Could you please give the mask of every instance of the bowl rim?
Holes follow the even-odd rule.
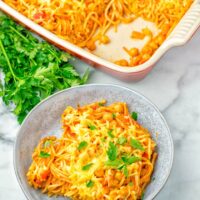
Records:
[[[156,105],[149,100],[149,99],[139,92],[126,87],[115,84],[84,84],[86,85],[82,85],[76,86],[59,91],[51,95],[43,100],[34,107],[28,114],[20,126],[20,128],[17,133],[14,145],[13,152],[13,164],[16,177],[19,185],[25,196],[28,200],[34,200],[32,196],[27,192],[23,186],[18,169],[19,168],[16,163],[17,151],[18,151],[19,135],[21,134],[21,130],[26,121],[37,108],[50,99],[62,93],[68,92],[70,90],[76,90],[77,88],[98,87],[113,87],[122,89],[135,94],[144,99],[149,105],[153,107],[160,116],[164,123],[166,127],[168,133],[170,144],[171,153],[170,154],[170,165],[166,174],[166,176],[163,182],[154,193],[153,193],[146,199],[144,200],[153,200],[160,192],[164,187],[170,175],[172,169],[174,158],[174,145],[171,133],[168,125],[167,122],[162,114]]]

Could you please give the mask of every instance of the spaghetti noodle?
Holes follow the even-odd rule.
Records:
[[[143,63],[151,57],[151,56],[160,45],[186,12],[194,0],[114,0],[30,0],[3,0],[9,5],[37,23],[64,39],[81,47],[86,47],[91,51],[96,48],[95,42],[98,41],[101,43],[106,44],[110,42],[110,40],[106,34],[111,27],[115,27],[116,32],[119,24],[124,23],[129,23],[140,17],[148,21],[154,22],[160,31],[159,35],[154,38],[150,38],[154,44],[152,49],[152,45],[147,44],[150,49],[147,53],[140,52],[140,54],[137,59],[130,57],[130,61],[126,63],[130,66],[134,66]],[[115,63],[120,65],[120,61]]]
[[[132,200],[136,200],[140,199],[143,192],[150,180],[154,167],[157,156],[155,149],[156,144],[151,138],[150,134],[147,129],[143,128],[136,120],[136,113],[132,113],[132,118],[125,103],[120,102],[111,104],[110,106],[105,106],[105,101],[93,103],[76,109],[71,107],[67,107],[62,116],[63,129],[64,131],[61,138],[56,138],[55,136],[51,136],[41,139],[32,156],[33,161],[29,168],[27,175],[28,181],[30,185],[37,189],[40,188],[45,193],[52,195],[61,195],[70,197],[73,199],[90,200],[101,200],[105,199],[112,200],[128,199]]]

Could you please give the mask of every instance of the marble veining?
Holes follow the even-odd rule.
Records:
[[[158,106],[165,117],[171,130],[172,135],[175,147],[175,156],[172,171],[167,183],[164,188],[155,199],[158,200],[186,200],[190,199],[195,200],[200,200],[200,133],[200,44],[200,29],[189,42],[183,46],[174,48],[167,52],[163,57],[156,65],[153,71],[143,80],[137,83],[131,82],[127,83],[116,79],[99,71],[95,70],[91,68],[92,73],[89,82],[92,83],[108,83],[117,84],[128,87],[143,94]],[[13,146],[19,126],[14,115],[10,113],[8,109],[3,104],[0,98],[0,156],[1,160],[0,165],[0,200],[24,200],[26,199],[16,180],[13,168]],[[82,72],[89,66],[84,63],[77,60],[73,61],[79,67],[76,69]]]

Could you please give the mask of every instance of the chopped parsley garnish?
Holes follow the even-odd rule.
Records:
[[[142,160],[138,157],[132,156],[122,156],[121,160],[125,163],[117,168],[120,170],[122,170],[126,178],[127,176],[128,178],[128,170],[127,166],[133,163]]]
[[[129,186],[133,186],[133,182],[129,182]]]
[[[113,133],[112,135],[113,129],[109,129],[111,130],[108,130],[108,135],[109,137],[114,138],[114,137]]]
[[[121,167],[123,163],[122,160],[117,159],[113,161],[109,160],[106,162],[106,165],[112,167],[119,169],[120,167],[120,165]]]
[[[128,177],[128,172],[127,165],[124,165],[122,169],[123,173],[124,173],[125,177]]]
[[[120,164],[122,165],[118,166],[117,170],[118,168],[118,170],[122,170],[124,166],[124,164]]]
[[[125,164],[129,164],[129,165],[136,162],[141,160],[141,158],[134,156],[122,156],[122,159]]]
[[[131,114],[132,120],[133,118],[136,122],[138,118],[138,114],[136,112],[132,112]]]
[[[117,159],[117,147],[114,143],[110,142],[109,143],[109,147],[107,153],[109,160],[113,161]]]
[[[125,177],[128,177],[128,170],[127,166],[131,164],[141,160],[141,158],[135,156],[123,155],[122,154],[121,158],[118,158],[118,151],[117,147],[113,142],[109,142],[109,147],[107,153],[108,159],[109,160],[105,162],[105,165],[115,168],[119,170],[122,170]],[[137,147],[139,146],[137,143]]]
[[[130,143],[133,148],[138,149],[142,151],[144,151],[144,147],[142,145],[138,140],[131,138]]]
[[[46,158],[50,157],[50,154],[46,152],[42,151],[41,150],[39,156],[42,158]]]
[[[116,119],[116,115],[117,114],[113,113],[112,114],[113,119]]]
[[[86,187],[93,187],[94,186],[94,182],[91,180],[90,180],[86,182]]]
[[[78,149],[79,150],[81,150],[88,146],[88,143],[85,141],[83,141],[79,144]]]
[[[90,168],[93,164],[94,163],[90,163],[82,167],[82,170],[85,171],[89,170]]]
[[[104,106],[104,103],[99,102],[99,106]]]
[[[96,128],[96,126],[89,124],[88,127],[90,130],[95,130]]]
[[[124,145],[127,141],[127,139],[123,136],[122,136],[119,138],[118,139],[117,143],[121,145]]]

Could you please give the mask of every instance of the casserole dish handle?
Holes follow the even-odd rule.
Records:
[[[185,44],[188,40],[192,38],[193,35],[200,25],[200,0],[199,0],[194,3],[188,11],[183,17],[179,23],[175,28],[167,39],[163,44],[163,46],[169,47],[167,48],[174,46],[179,46]]]

